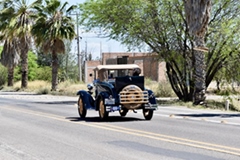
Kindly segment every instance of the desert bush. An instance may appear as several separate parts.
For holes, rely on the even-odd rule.
[[[45,87],[41,88],[40,88],[35,92],[38,94],[49,94],[50,93],[50,89]]]
[[[172,89],[172,88],[169,82],[165,81],[161,81],[163,82],[159,82],[155,92],[156,97],[172,97],[176,96]]]
[[[71,95],[76,95],[76,93],[80,90],[87,90],[87,86],[86,88],[87,85],[84,83],[76,83],[73,81],[68,80],[63,82],[62,82],[58,84],[58,92],[54,94]]]
[[[28,84],[28,88],[26,89],[24,89],[24,91],[35,92],[36,92],[36,93],[41,91],[42,90],[46,89],[50,90],[51,86],[50,82],[46,81],[38,80],[34,80],[36,81],[29,81]],[[18,90],[16,89],[21,88],[21,81],[19,81],[15,83],[13,87],[15,91],[16,90]]]
[[[167,81],[163,81],[159,82],[150,80],[152,79],[146,78],[145,81],[145,87],[150,89],[154,92],[156,97],[171,97],[176,96],[172,89],[172,88],[169,82]]]
[[[51,82],[52,76],[52,71],[51,67],[47,66],[43,66],[45,67],[40,67],[36,69],[36,79],[46,81]]]

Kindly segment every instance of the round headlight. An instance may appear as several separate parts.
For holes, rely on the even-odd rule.
[[[92,84],[88,84],[87,86],[88,90],[92,90],[93,89],[93,85]]]

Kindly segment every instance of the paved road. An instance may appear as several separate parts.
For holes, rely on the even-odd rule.
[[[240,130],[239,122],[240,117],[238,113],[207,110],[195,110],[182,107],[161,107],[156,111],[152,121],[145,121],[141,113],[130,113],[124,118],[119,117],[119,113],[111,113],[109,120],[103,122],[99,120],[97,111],[88,111],[86,119],[80,119],[77,114],[76,105],[77,97],[73,97],[42,95],[34,95],[26,93],[10,93],[0,92],[0,160],[4,159],[9,160],[14,159],[47,159],[51,160],[72,159],[84,159],[88,160],[102,159],[120,160],[124,159],[133,160],[149,159],[154,160],[164,159],[169,160],[178,160],[182,159],[197,160],[208,160],[227,159],[236,160],[240,158],[240,140],[239,136]]]

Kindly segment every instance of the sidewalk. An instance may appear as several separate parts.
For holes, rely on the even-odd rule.
[[[225,124],[238,125],[240,126],[240,114],[239,112],[225,111],[209,109],[199,109],[189,108],[182,106],[159,106],[157,114],[168,117],[180,119],[185,119],[201,121],[216,123],[221,123]]]

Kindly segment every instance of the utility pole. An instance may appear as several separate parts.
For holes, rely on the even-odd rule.
[[[88,61],[88,57],[87,48],[87,41],[85,41],[85,61]]]
[[[82,37],[80,37],[79,32],[79,28],[78,21],[79,13],[76,12],[75,14],[69,14],[71,15],[75,15],[76,17],[76,23],[77,33],[77,37],[75,38],[77,41],[77,49],[78,63],[78,69],[79,77],[79,81],[82,82],[82,64],[81,60],[80,45],[80,39],[82,39]]]

